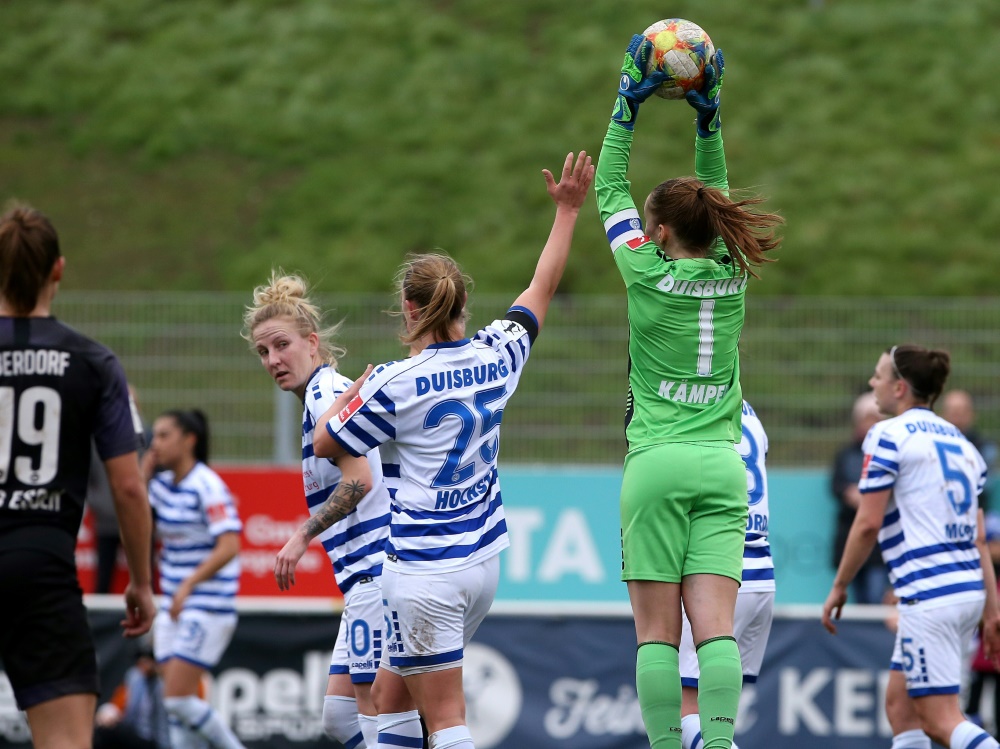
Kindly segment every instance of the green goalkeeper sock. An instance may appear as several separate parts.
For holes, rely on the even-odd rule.
[[[640,644],[637,652],[636,683],[639,702],[651,749],[681,749],[681,689],[678,650],[676,646],[662,642],[648,642]]]
[[[731,749],[742,684],[742,667],[737,643],[733,637],[717,637],[704,641],[696,647],[700,672],[698,688],[698,704],[705,749]]]

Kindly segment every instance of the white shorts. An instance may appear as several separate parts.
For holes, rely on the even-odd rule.
[[[899,621],[890,669],[904,672],[907,690],[910,697],[959,693],[963,673],[967,665],[967,655],[969,644],[983,613],[985,596],[981,594],[977,599],[924,609],[920,604],[899,606]]]
[[[734,633],[742,662],[743,680],[745,684],[755,683],[760,671],[772,623],[775,592],[771,591],[741,592],[737,596],[734,618]],[[681,644],[679,648],[679,663],[682,686],[698,688],[700,670],[690,624],[685,612],[683,616]]]
[[[346,597],[336,644],[331,656],[330,674],[349,674],[352,683],[373,683],[382,656],[384,616],[380,578],[376,577],[369,582],[359,582],[353,586]]]
[[[499,556],[495,555],[467,569],[439,574],[400,574],[397,565],[387,561],[383,567],[382,590],[385,603],[388,663],[383,659],[382,667],[398,674],[408,675],[461,667],[464,648],[469,642],[490,609],[499,583]]]
[[[162,663],[174,657],[209,670],[217,665],[231,640],[237,624],[238,617],[236,613],[222,614],[192,609],[183,609],[177,622],[171,618],[169,612],[161,610],[155,617],[152,630],[155,660]]]

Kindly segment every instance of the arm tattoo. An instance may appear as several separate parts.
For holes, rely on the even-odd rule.
[[[364,482],[356,480],[342,481],[326,501],[315,514],[306,521],[304,527],[309,539],[314,537],[351,513],[361,499],[367,492],[367,488]]]

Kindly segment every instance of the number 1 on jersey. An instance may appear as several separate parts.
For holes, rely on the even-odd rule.
[[[715,303],[715,299],[703,299],[699,308],[698,325],[699,336],[698,341],[697,375],[701,377],[712,376],[712,362],[714,343],[714,322],[713,318]]]

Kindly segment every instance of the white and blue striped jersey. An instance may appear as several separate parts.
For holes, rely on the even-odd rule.
[[[744,400],[742,404],[742,439],[736,447],[746,466],[748,493],[748,512],[741,591],[754,592],[775,591],[775,573],[768,538],[769,510],[766,467],[766,457],[768,450],[768,439],[761,422],[751,406]]]
[[[533,313],[516,307],[469,339],[431,345],[414,357],[378,366],[357,395],[327,426],[329,433],[351,454],[358,455],[389,441],[393,442],[394,475],[387,479],[394,492],[388,554],[401,572],[424,574],[465,569],[494,555],[509,545],[497,469],[499,433],[504,407],[515,390],[538,328]]]
[[[884,561],[889,568],[890,578],[901,604],[924,602],[929,606],[941,606],[982,597],[984,588],[979,555],[976,545],[978,498],[986,482],[986,465],[981,455],[956,427],[925,408],[913,408],[896,417],[878,423],[869,431],[863,444],[865,458],[859,489],[862,494],[892,490],[878,539]]]
[[[155,516],[156,530],[162,544],[159,563],[161,591],[164,595],[163,610],[169,610],[173,592],[212,552],[218,536],[228,532],[241,532],[242,525],[232,497],[226,485],[214,471],[200,461],[179,483],[175,483],[173,471],[164,471],[155,475],[149,483],[149,497]],[[218,613],[235,613],[235,597],[238,592],[241,567],[238,554],[211,578],[196,585],[184,604],[184,609],[194,609]]]
[[[383,471],[378,449],[372,449],[367,455],[372,477],[372,487],[351,513],[318,535],[331,561],[338,586],[345,596],[358,581],[381,574],[390,519],[388,495],[383,480]],[[305,496],[310,515],[315,514],[340,483],[342,472],[332,461],[314,456],[313,448],[314,431],[318,419],[353,382],[329,366],[324,365],[315,371],[308,382],[304,397],[302,433],[302,470]]]

